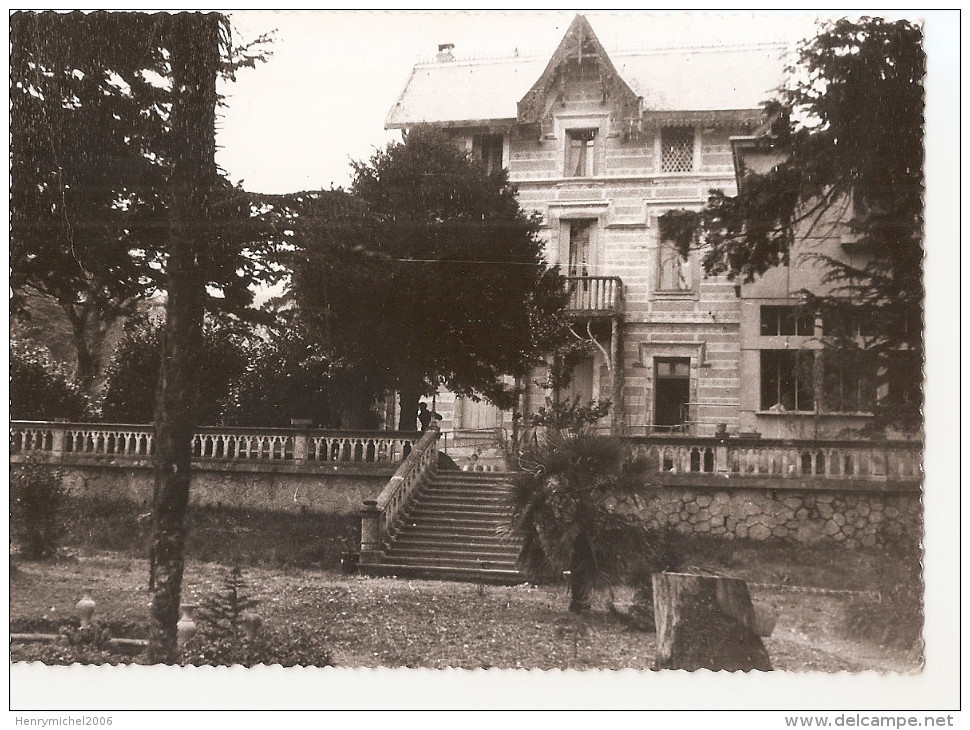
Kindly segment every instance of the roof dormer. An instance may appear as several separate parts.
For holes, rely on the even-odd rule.
[[[597,91],[598,103],[609,110],[612,118],[626,120],[640,118],[641,99],[620,76],[602,45],[584,16],[578,14],[571,24],[559,46],[538,79],[517,105],[517,122],[521,125],[538,125],[542,128],[551,128],[556,108],[564,106],[567,101],[566,95],[569,82],[585,82],[588,87],[591,81]]]

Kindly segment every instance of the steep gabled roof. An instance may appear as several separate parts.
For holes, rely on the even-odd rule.
[[[526,124],[539,122],[544,113],[545,99],[552,91],[568,63],[582,63],[584,59],[594,58],[599,66],[600,78],[605,96],[611,96],[613,103],[638,111],[639,97],[619,75],[608,55],[584,16],[576,15],[560,44],[541,75],[529,91],[522,97],[517,106],[517,121]]]
[[[542,71],[544,60],[539,58],[514,58],[480,61],[443,61],[416,65],[398,101],[390,111],[386,120],[386,128],[401,128],[420,123],[465,124],[477,121],[514,121],[516,114],[515,102],[527,91]]]
[[[510,124],[519,119],[527,95],[549,83],[557,65],[557,55],[566,56],[575,50],[576,41],[601,48],[600,60],[606,77],[614,79],[616,97],[623,101],[640,96],[645,117],[664,120],[740,117],[756,122],[761,104],[782,83],[784,42],[750,45],[615,51],[610,54],[593,33],[569,37],[572,30],[590,26],[584,17],[578,15],[552,58],[516,57],[502,59],[438,61],[416,65],[397,103],[390,111],[385,124],[389,128],[402,128],[422,122],[453,126],[494,123]]]

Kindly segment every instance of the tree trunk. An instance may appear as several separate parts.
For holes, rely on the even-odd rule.
[[[417,430],[417,417],[418,403],[422,394],[421,388],[413,382],[405,385],[401,385],[399,394],[400,402],[400,409],[398,427],[399,431],[413,431]]]
[[[76,359],[74,377],[87,395],[93,398],[97,391],[103,362],[105,338],[110,327],[117,320],[117,316],[106,312],[99,312],[97,307],[89,304],[78,307],[76,305],[64,306],[63,309],[71,325]]]
[[[758,624],[745,582],[739,579],[688,574],[660,573],[653,576],[655,619],[657,631],[657,647],[656,668],[663,669],[747,671],[751,670],[770,671],[772,667],[766,650],[758,634],[764,632]]]
[[[593,571],[595,568],[591,546],[587,537],[581,534],[575,540],[570,564],[569,587],[571,600],[569,608],[570,612],[579,613],[585,612],[591,609]]]
[[[176,635],[184,562],[185,518],[189,495],[191,460],[191,441],[195,427],[194,403],[197,389],[197,371],[201,350],[206,276],[204,266],[210,196],[217,173],[215,165],[215,130],[216,76],[219,64],[220,16],[184,13],[167,19],[166,38],[170,54],[174,90],[171,116],[174,157],[170,219],[169,257],[167,262],[168,292],[159,395],[156,410],[156,453],[153,510],[153,534],[150,584],[153,593],[149,659],[152,663],[177,661]]]

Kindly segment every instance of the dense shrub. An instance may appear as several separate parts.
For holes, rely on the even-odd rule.
[[[533,427],[548,427],[562,431],[578,431],[595,424],[609,413],[612,404],[611,400],[593,401],[583,404],[577,396],[574,400],[567,400],[554,403],[547,399],[547,403],[531,416],[530,422]]]
[[[337,422],[330,399],[330,361],[317,353],[316,348],[303,339],[297,331],[287,331],[265,340],[256,340],[251,343],[246,366],[229,388],[224,409],[224,421],[230,425],[281,427],[289,426],[291,418],[305,418],[323,426],[333,426]]]
[[[161,364],[162,325],[146,317],[135,317],[126,324],[125,332],[106,371],[105,388],[101,409],[103,420],[130,423],[147,423],[153,421],[156,394]],[[194,401],[197,422],[201,424],[221,424],[221,414],[232,383],[245,370],[247,361],[245,327],[237,323],[210,319],[205,324],[202,358],[201,381]]]
[[[102,417],[108,421],[127,423],[150,423],[154,416],[155,399],[160,368],[161,326],[150,320],[139,317],[131,319],[126,325],[124,334],[106,370],[104,395],[101,407]]]
[[[12,341],[10,348],[10,415],[12,419],[35,420],[51,420],[57,418],[79,420],[89,415],[89,402],[82,390],[50,356],[46,350],[28,343]]]
[[[61,483],[60,471],[48,465],[29,460],[11,470],[11,530],[23,556],[28,559],[43,559],[55,556],[63,538],[67,518],[65,512],[66,495]]]

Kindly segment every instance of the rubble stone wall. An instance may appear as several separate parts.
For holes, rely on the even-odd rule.
[[[651,527],[669,527],[686,534],[720,535],[728,539],[748,539],[761,540],[775,538],[810,544],[829,541],[843,544],[847,547],[875,546],[903,535],[918,539],[922,536],[922,505],[918,494],[901,492],[847,491],[806,491],[733,488],[729,490],[694,489],[669,487],[660,487],[650,499],[648,509]]]

